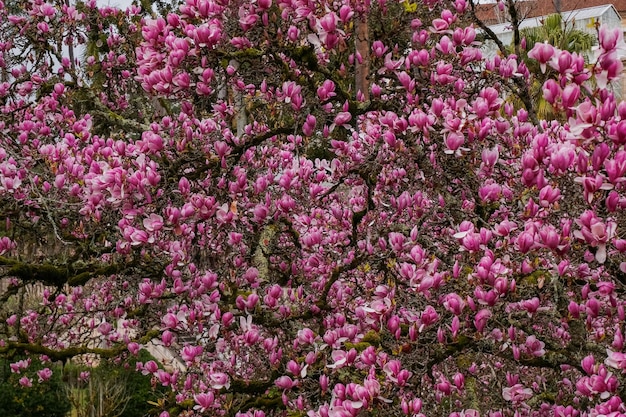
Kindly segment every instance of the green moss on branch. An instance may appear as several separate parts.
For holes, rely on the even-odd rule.
[[[71,286],[77,286],[86,284],[90,280],[99,276],[108,276],[119,272],[121,268],[119,264],[104,265],[91,265],[76,272],[71,265],[56,265],[49,263],[36,264],[23,262],[9,258],[0,256],[0,266],[10,266],[5,275],[15,277],[27,282],[40,282],[47,285],[58,287],[67,284]]]

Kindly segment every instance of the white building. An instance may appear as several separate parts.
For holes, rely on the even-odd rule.
[[[597,27],[600,25],[605,25],[611,28],[621,28],[622,23],[622,19],[620,15],[612,4],[608,4],[600,6],[592,7],[569,11],[561,13],[564,21],[568,26],[572,24],[575,29],[597,36]],[[505,46],[512,45],[514,33],[510,22],[488,26],[500,40]],[[519,29],[538,27],[542,25],[547,16],[539,16],[524,19],[520,22]],[[490,57],[495,55],[498,49],[493,41],[487,41],[484,46],[485,56]]]

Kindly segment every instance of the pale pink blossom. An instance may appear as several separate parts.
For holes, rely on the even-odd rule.
[[[537,339],[533,334],[527,337],[525,342],[525,346],[529,354],[536,357],[540,357],[545,355],[545,343]]]
[[[557,52],[556,48],[547,42],[541,43],[537,42],[534,46],[528,53],[528,57],[536,60],[540,63],[540,67],[543,74],[546,70],[546,65]]]
[[[26,387],[28,388],[32,387],[33,383],[32,382],[32,378],[29,378],[25,376],[19,379],[19,383],[22,387]]]
[[[52,374],[52,370],[46,367],[36,372],[40,383],[47,381],[51,378]]]
[[[200,413],[203,413],[213,405],[214,401],[214,395],[211,391],[207,393],[201,393],[194,396],[194,400],[196,404],[193,409],[196,410]]]
[[[515,384],[514,386],[508,387],[503,388],[502,392],[502,396],[504,400],[516,403],[522,402],[532,397],[533,393],[532,389],[528,388],[524,388],[524,386],[520,384]]]
[[[604,363],[608,366],[613,367],[611,368],[626,370],[626,354],[619,352],[614,352],[607,348],[607,357]]]

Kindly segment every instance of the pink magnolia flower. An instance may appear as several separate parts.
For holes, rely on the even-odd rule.
[[[594,177],[588,176],[575,178],[574,181],[583,185],[583,195],[589,204],[593,201],[594,193],[599,190],[609,190],[613,189],[613,185],[604,181],[605,177],[601,174],[598,174]]]
[[[376,363],[377,355],[375,350],[373,346],[369,346],[361,353],[360,358],[363,363],[368,365],[372,365]]]
[[[558,50],[558,53],[555,53],[551,59],[550,62],[551,67],[558,71],[561,75],[565,75],[569,74],[574,71],[572,70],[573,55],[568,51]]]
[[[480,417],[480,414],[478,410],[472,409],[467,409],[457,413],[455,412],[450,414],[449,417]]]
[[[163,226],[163,217],[157,214],[153,213],[148,217],[143,220],[143,225],[147,231],[152,232],[154,232],[160,230]]]
[[[303,88],[292,81],[288,81],[283,83],[280,96],[283,97],[285,103],[291,103],[293,109],[297,111],[300,109],[304,101],[301,92]]]
[[[587,355],[581,362],[581,366],[585,372],[589,375],[593,374],[595,371],[595,359],[593,355]],[[607,349],[607,353],[609,352]]]
[[[479,188],[479,198],[484,202],[494,202],[499,200],[501,196],[502,188],[499,184],[494,182],[491,180],[485,183],[484,185]]]
[[[129,226],[124,229],[124,234],[130,242],[131,246],[137,246],[146,243],[154,243],[154,238],[150,236],[147,232],[143,230],[137,229],[131,226]]]
[[[377,40],[372,43],[372,51],[374,55],[378,58],[380,58],[384,56],[388,49],[380,40]]]
[[[555,103],[557,98],[561,97],[561,88],[556,81],[552,79],[548,79],[543,86],[543,96],[546,101],[551,104]]]
[[[336,116],[334,120],[334,124],[338,126],[349,126],[348,123],[352,118],[352,117],[351,113],[347,112],[339,112]]]
[[[29,359],[25,359],[27,360],[21,360],[14,363],[11,363],[10,366],[11,372],[19,374],[23,370],[27,369],[30,365],[31,364],[31,360]]]
[[[614,352],[607,348],[607,357],[604,362],[608,366],[613,367],[611,368],[626,370],[626,354],[619,352]]]
[[[524,231],[517,236],[516,242],[518,249],[523,253],[527,253],[536,246],[535,234],[531,231]]]
[[[178,318],[175,314],[171,313],[167,313],[166,315],[162,317],[162,319],[163,327],[166,328],[173,329],[177,327],[179,323],[179,319]]]
[[[410,65],[418,67],[423,67],[427,66],[430,60],[430,53],[424,49],[419,50],[414,50],[410,52],[405,63],[407,70]]]
[[[298,331],[297,336],[299,343],[306,344],[313,344],[315,341],[315,334],[312,330],[308,328],[305,328]]]
[[[576,388],[577,392],[590,398],[598,394],[601,399],[608,399],[617,389],[619,384],[617,378],[612,373],[608,371],[604,365],[599,365],[599,366],[595,373],[589,376],[583,377],[576,382]]]
[[[169,330],[165,330],[162,335],[161,339],[164,345],[168,347],[169,346],[170,346],[174,338],[174,334],[170,331]]]
[[[539,310],[540,302],[539,298],[538,297],[534,297],[531,299],[524,300],[520,302],[520,307],[525,310],[527,311],[529,318]]]
[[[447,396],[451,394],[452,390],[452,386],[450,382],[446,379],[442,378],[436,385],[436,389],[440,392]]]
[[[443,302],[443,306],[449,311],[452,312],[456,316],[461,314],[466,305],[465,301],[456,293],[451,293],[446,295]]]
[[[338,16],[333,12],[328,13],[318,20],[316,27],[318,37],[320,41],[327,49],[331,49],[335,48],[338,44],[340,39],[339,35],[343,35],[343,32],[337,28],[337,24],[339,20]]]
[[[624,336],[621,330],[621,329],[618,328],[615,333],[614,338],[614,339],[611,345],[614,349],[621,350],[623,349],[624,345]]]
[[[328,390],[329,384],[329,378],[327,375],[323,374],[319,377],[319,382],[322,392],[326,392]]]
[[[566,143],[564,144],[555,144],[554,146],[550,146],[548,150],[550,157],[550,164],[553,169],[558,173],[563,173],[567,171],[571,167],[574,162],[576,154],[575,153],[575,148],[572,144]]]
[[[539,236],[543,244],[546,247],[553,250],[558,248],[560,243],[560,235],[557,231],[553,226],[549,225],[550,226],[544,226],[539,232]]]
[[[592,128],[600,123],[600,115],[595,105],[588,99],[587,99],[574,108],[575,112],[575,115],[569,119],[570,130],[575,138],[579,135],[588,138],[591,136]],[[595,79],[601,79],[600,74]],[[605,78],[604,77],[606,83],[606,76]]]
[[[432,28],[433,32],[438,33],[444,32],[445,31],[449,28],[449,24],[446,20],[437,18],[432,21]]]
[[[557,51],[555,47],[546,42],[542,43],[536,43],[532,49],[528,53],[528,57],[537,60],[540,64],[540,66],[542,73],[545,73],[546,68],[546,64],[550,61]]]
[[[539,195],[540,203],[543,207],[547,207],[551,204],[555,203],[557,201],[561,198],[561,193],[559,188],[555,188],[550,185],[547,185],[540,189]]]
[[[463,374],[459,372],[457,372],[453,377],[453,382],[457,389],[461,390],[464,388],[465,384],[465,378]]]
[[[335,350],[331,353],[331,357],[334,362],[335,363],[327,365],[327,367],[333,369],[337,368],[341,368],[347,364],[348,360],[348,353],[342,350]]]
[[[598,37],[598,42],[600,47],[606,52],[612,51],[618,47],[622,47],[624,43],[623,35],[622,31],[617,28],[611,28],[607,25],[603,25],[599,28]]]
[[[23,377],[19,379],[19,383],[21,386],[29,388],[32,387],[32,378],[24,377]]]
[[[481,157],[484,165],[487,167],[493,167],[498,162],[499,156],[499,151],[497,146],[494,146],[494,147],[490,149],[488,148],[484,148],[481,153]]]
[[[607,159],[603,162],[610,182],[614,184],[622,182],[626,180],[623,176],[626,171],[626,151],[622,150],[615,153],[614,159]]]
[[[575,221],[581,228],[578,230],[574,231],[574,236],[579,239],[585,241],[593,247],[597,247],[595,257],[598,263],[605,263],[607,255],[606,245],[615,235],[617,224],[613,221],[602,222],[593,211],[587,210]]]
[[[473,322],[476,329],[479,333],[483,332],[488,320],[492,315],[491,311],[486,309],[482,309],[476,314]]]
[[[420,322],[421,324],[419,328],[420,332],[426,327],[431,325],[435,323],[439,320],[439,316],[434,307],[428,305],[422,313],[420,317]]]
[[[455,45],[464,45],[468,46],[472,44],[476,38],[476,31],[473,26],[469,26],[464,28],[456,28],[453,33],[452,37]]]
[[[39,382],[41,383],[46,381],[50,379],[52,375],[52,370],[51,370],[47,367],[36,372],[39,378]]]
[[[576,84],[569,84],[563,89],[561,99],[562,97],[562,103],[564,108],[567,109],[573,107],[580,95],[580,87]]]
[[[132,342],[127,345],[128,350],[132,353],[130,354],[137,355],[141,347],[138,343],[134,342]]]
[[[438,43],[437,42],[436,49],[437,49],[444,54],[449,54],[455,52],[456,52],[454,43],[451,40],[448,36],[443,36]]]
[[[596,81],[601,88],[606,88],[609,82],[615,80],[621,74],[624,67],[621,60],[615,53],[603,54],[598,60],[600,65],[596,68]]]
[[[525,342],[525,346],[529,354],[536,357],[540,357],[545,355],[545,343],[537,339],[533,334],[527,337]]]
[[[202,355],[203,351],[203,347],[201,346],[196,346],[186,345],[181,351],[181,357],[184,361],[188,363],[192,363],[196,361],[196,357]]]
[[[404,61],[404,58],[400,58],[396,60],[392,59],[393,55],[390,51],[385,57],[384,62],[385,69],[391,71],[395,71],[399,69],[402,65]],[[381,69],[381,71],[385,71],[383,70]]]
[[[144,373],[145,374],[154,373],[158,370],[158,366],[156,362],[152,360],[150,360],[143,365]]]
[[[230,386],[230,380],[227,374],[219,372],[211,373],[209,377],[209,381],[211,388],[218,390],[224,388],[228,389]]]
[[[405,236],[403,234],[395,232],[390,232],[388,236],[389,242],[389,243],[395,252],[399,252],[402,251],[404,244],[405,240]]]
[[[401,368],[401,363],[397,360],[392,360],[384,365],[383,370],[386,375],[388,380],[400,386],[404,386],[412,374],[409,371]]]
[[[520,384],[515,384],[514,386],[508,387],[503,388],[502,395],[504,400],[516,403],[522,402],[532,397],[533,393],[532,389],[528,388],[524,388],[524,386]]]
[[[307,115],[306,120],[302,128],[303,132],[306,136],[310,136],[313,135],[316,125],[316,120],[315,116],[311,115]]]
[[[335,90],[336,86],[334,82],[330,80],[325,80],[322,84],[322,86],[318,87],[317,92],[318,98],[323,102],[327,101],[332,98],[336,96]]]
[[[276,379],[274,383],[280,389],[285,390],[289,390],[298,385],[297,381],[293,380],[288,376],[282,376],[277,379]]]
[[[203,413],[213,405],[214,401],[214,395],[211,391],[207,393],[201,393],[194,396],[194,400],[196,404],[193,408],[199,412]]]

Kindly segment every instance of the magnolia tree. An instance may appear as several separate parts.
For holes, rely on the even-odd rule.
[[[478,40],[495,37],[475,16],[473,0],[439,1],[187,0],[183,5],[145,4],[121,10],[85,2],[8,1],[0,4],[0,184],[2,300],[0,350],[26,390],[49,380],[53,361],[123,360],[152,345],[174,359],[139,363],[138,370],[170,390],[152,412],[163,417],[181,415],[351,417],[360,416],[614,416],[626,414],[624,331],[626,296],[626,149],[626,104],[617,101],[612,86],[622,73],[620,31],[599,28],[594,64],[586,64],[582,56],[540,43],[527,52],[519,35],[511,48],[496,41],[501,53],[487,60]],[[550,74],[542,90],[559,121],[538,120],[528,88],[536,77],[517,56],[527,55]],[[519,26],[514,1],[506,3],[514,30]],[[26,370],[38,362],[45,364],[34,378]]]

